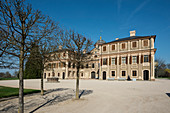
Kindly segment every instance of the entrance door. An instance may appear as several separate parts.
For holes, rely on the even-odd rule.
[[[65,72],[63,72],[63,79],[65,79]]]
[[[143,73],[143,79],[145,80],[149,80],[149,71],[148,70],[144,70]]]
[[[103,80],[106,80],[106,72],[104,70],[103,75]]]
[[[91,79],[95,79],[95,72],[93,72],[95,71],[91,72]]]

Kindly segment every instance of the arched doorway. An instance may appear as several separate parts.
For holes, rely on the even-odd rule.
[[[65,79],[65,72],[63,72],[62,80],[63,79]]]
[[[96,77],[95,76],[95,72],[93,72],[95,71],[91,72],[91,79],[95,79]]]
[[[144,70],[143,73],[143,80],[149,80],[149,71],[148,70]]]
[[[106,80],[106,72],[104,70],[103,75],[103,80]]]

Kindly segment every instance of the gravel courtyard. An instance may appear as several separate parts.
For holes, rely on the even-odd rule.
[[[33,112],[38,113],[47,113],[45,112],[52,113],[170,113],[170,97],[167,95],[170,95],[170,80],[143,81],[114,81],[92,80],[80,80],[80,86],[81,100],[74,100],[75,92],[75,80],[60,80],[60,83],[48,83],[44,82],[45,86],[44,86],[47,91],[45,95],[41,96],[38,94],[28,95],[24,97],[25,105],[25,112],[29,113]],[[0,112],[12,112],[17,113],[18,98],[14,98],[9,100],[0,102]],[[40,79],[34,80],[24,80],[24,87],[27,88],[40,89]],[[8,80],[4,81],[0,81],[0,85],[7,86],[18,87],[18,80]]]

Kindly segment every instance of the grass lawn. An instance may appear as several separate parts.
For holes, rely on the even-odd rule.
[[[6,97],[17,96],[19,95],[19,88],[14,88],[10,87],[0,86],[0,98]],[[24,89],[24,94],[28,94],[40,92],[40,90],[28,89]]]
[[[0,80],[18,80],[18,78],[0,78]]]
[[[158,77],[158,79],[170,79],[170,77]]]

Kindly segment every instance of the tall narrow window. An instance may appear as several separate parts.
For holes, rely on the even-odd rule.
[[[126,76],[126,71],[122,71],[122,76]]]
[[[112,58],[112,65],[115,65],[115,58]]]
[[[107,58],[104,58],[103,61],[103,65],[107,65]]]
[[[94,62],[92,65],[92,68],[95,68]]]
[[[135,76],[137,76],[137,71],[132,71],[132,75]]]
[[[88,64],[86,64],[86,68],[88,68]]]
[[[122,64],[126,64],[126,57],[122,57]]]
[[[132,63],[137,63],[137,56],[133,56],[132,59]]]
[[[122,49],[125,49],[125,43],[122,44]]]
[[[103,51],[106,51],[106,46],[104,46],[103,49]]]
[[[148,55],[144,55],[144,62],[149,62],[149,56]]]
[[[112,71],[112,76],[115,76],[115,71]]]
[[[137,46],[136,42],[132,42],[132,46],[133,48],[137,47]]]
[[[115,50],[115,45],[112,45],[112,50]]]

